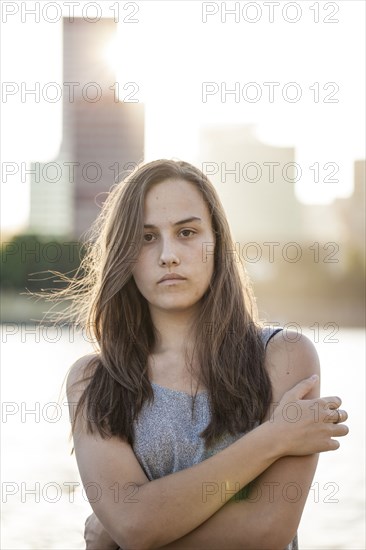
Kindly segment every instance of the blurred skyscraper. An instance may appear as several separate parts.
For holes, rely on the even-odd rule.
[[[212,181],[219,192],[230,222],[231,228],[235,238],[247,241],[299,240],[305,235],[302,217],[302,206],[296,198],[294,189],[296,177],[294,158],[295,148],[282,148],[270,146],[259,141],[255,136],[252,125],[216,125],[202,128],[200,139],[199,160],[202,170]]]
[[[343,199],[336,199],[334,205],[339,219],[342,226],[342,233],[344,241],[350,246],[357,249],[365,254],[365,206],[366,208],[365,193],[366,182],[365,173],[366,165],[365,160],[357,160],[354,164],[354,189],[353,193],[349,198]]]
[[[31,178],[30,230],[42,234],[60,235],[78,239],[90,226],[99,213],[104,193],[136,164],[143,160],[144,136],[144,106],[138,102],[138,94],[130,95],[130,101],[122,102],[117,99],[114,73],[106,61],[105,50],[117,29],[113,19],[102,19],[96,22],[89,22],[81,18],[72,20],[64,19],[63,43],[63,139],[58,157],[51,163],[33,163],[32,168],[35,172]],[[138,86],[131,85],[132,90]]]
[[[307,234],[310,239],[317,239],[322,238],[324,241],[341,242],[347,247],[351,247],[357,249],[365,255],[365,160],[358,160],[354,162],[354,189],[352,195],[346,198],[338,198],[333,200],[330,204],[322,205],[307,205],[304,211],[304,216]]]

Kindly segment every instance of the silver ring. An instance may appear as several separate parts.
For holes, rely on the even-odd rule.
[[[342,422],[342,417],[341,413],[338,409],[334,410],[336,411],[338,416],[337,417],[337,421],[334,423],[338,423]]]

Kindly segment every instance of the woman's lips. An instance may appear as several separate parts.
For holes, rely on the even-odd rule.
[[[158,283],[160,283],[168,281],[179,281],[186,280],[186,279],[178,274],[171,273],[173,274],[167,274],[158,281]]]

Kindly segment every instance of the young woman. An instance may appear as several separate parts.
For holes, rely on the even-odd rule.
[[[78,298],[79,318],[98,342],[96,353],[78,359],[69,372],[67,386],[75,452],[80,475],[94,512],[86,521],[85,537],[88,549],[239,549],[297,548],[296,533],[316,467],[318,452],[338,449],[339,442],[332,438],[347,435],[346,412],[339,409],[342,400],[335,396],[319,399],[319,361],[313,344],[303,335],[263,326],[257,319],[255,302],[245,271],[233,253],[233,242],[223,208],[213,185],[198,169],[185,162],[159,160],[141,166],[123,183],[113,187],[93,228],[95,238],[82,265],[83,277],[70,285]]]

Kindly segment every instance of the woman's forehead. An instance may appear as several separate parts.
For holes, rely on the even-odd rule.
[[[147,193],[148,194],[160,193],[164,193],[167,191],[175,192],[179,192],[180,190],[184,191],[188,191],[190,190],[198,192],[198,190],[193,182],[180,178],[166,178],[165,180],[159,181],[153,183]]]
[[[188,217],[192,216],[205,217],[209,214],[208,208],[200,190],[192,183],[185,180],[177,179],[170,179],[154,184],[148,191],[145,198],[145,216],[157,212],[163,215],[165,212],[176,213]]]

